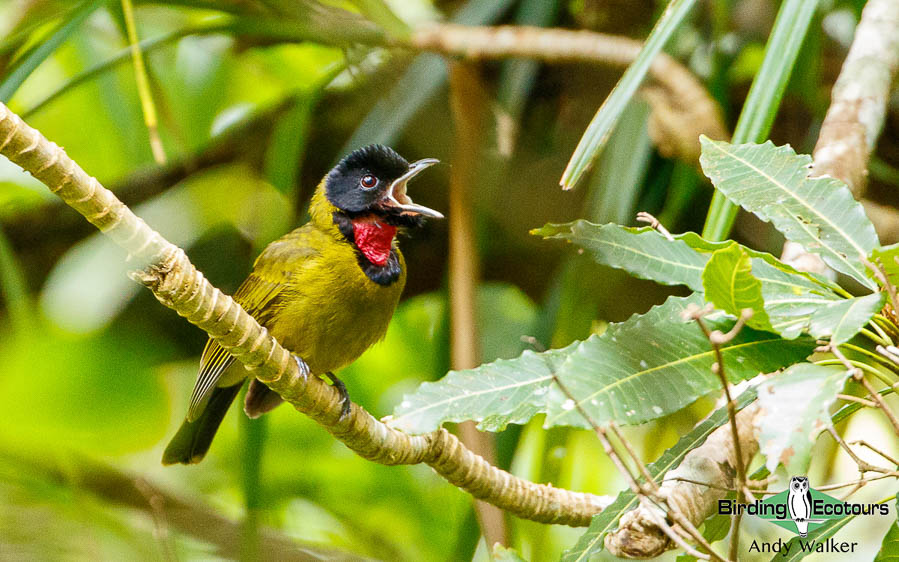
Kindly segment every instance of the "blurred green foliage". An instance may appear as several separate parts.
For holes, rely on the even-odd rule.
[[[9,162],[0,159],[0,560],[235,559],[255,532],[259,542],[244,557],[278,559],[486,560],[469,499],[423,466],[383,467],[358,458],[311,421],[284,406],[259,421],[240,423],[237,407],[228,416],[208,458],[199,466],[162,468],[159,455],[185,413],[204,336],[126,278],[126,256]],[[223,291],[239,286],[260,247],[304,220],[305,205],[315,184],[347,147],[375,141],[388,141],[408,158],[436,157],[452,165],[453,137],[443,59],[437,55],[354,45],[331,15],[360,10],[399,35],[405,26],[441,18],[472,25],[519,22],[646,36],[665,2],[610,0],[481,2],[135,1],[138,36],[147,46],[145,54],[167,165],[153,163],[117,2],[0,1],[0,98],[68,152],[85,170],[113,188],[149,224],[187,250],[192,260]],[[597,65],[548,65],[519,60],[483,64],[490,95],[497,99],[480,159],[474,213],[484,280],[478,294],[482,361],[514,357],[527,347],[559,347],[619,321],[678,292],[609,270],[527,232],[546,223],[588,219],[632,224],[635,209],[659,213],[672,230],[700,230],[711,195],[692,164],[663,158],[651,145],[646,106],[635,98],[583,190],[564,193],[556,188],[562,170],[589,121],[621,73]],[[420,381],[440,379],[449,368],[445,224],[435,223],[402,242],[409,263],[407,294],[385,339],[342,373],[353,398],[378,417],[388,414]],[[723,106],[741,107],[750,80],[758,73],[776,1],[710,1],[682,23],[668,49],[712,83]],[[526,479],[607,495],[625,487],[589,431],[540,428],[541,420],[511,428],[498,437],[500,464]],[[812,25],[809,61],[824,68],[791,89],[771,136],[801,145],[823,117],[821,99],[806,90],[826,90],[843,54],[839,39]],[[509,519],[512,545],[527,560],[556,560],[584,531]],[[709,400],[655,422],[625,430],[645,459],[656,459],[710,409]],[[445,210],[448,166],[412,188],[416,202]],[[756,223],[738,224],[738,236],[768,250],[779,243]],[[861,2],[830,2],[822,20],[835,14],[857,18]],[[881,143],[881,170],[899,165],[899,142]],[[896,174],[882,173],[871,189],[895,197]],[[247,435],[263,450],[258,468],[246,462]],[[285,34],[242,33],[263,18]],[[333,40],[314,42],[300,39],[310,25]]]

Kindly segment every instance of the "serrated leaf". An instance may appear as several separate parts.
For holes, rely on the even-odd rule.
[[[637,498],[631,490],[620,492],[615,501],[594,517],[588,529],[579,539],[576,544],[563,555],[562,562],[581,562],[588,559],[594,553],[602,550],[605,535],[616,528],[621,515],[633,508],[637,505]],[[680,464],[688,452],[703,444],[710,433],[728,421],[727,407],[721,407],[698,424],[686,435],[680,438],[674,446],[664,452],[660,458],[646,467],[655,482],[660,483],[667,472]],[[738,411],[756,400],[756,389],[751,387],[735,398],[736,406]]]
[[[832,283],[822,277],[796,270],[770,254],[750,249],[731,241],[710,242],[691,232],[680,234],[669,240],[650,228],[629,228],[613,224],[599,225],[582,220],[564,224],[548,224],[531,232],[548,238],[568,240],[588,250],[598,263],[626,270],[636,277],[650,279],[666,285],[682,284],[702,292],[702,273],[711,256],[716,252],[725,251],[745,254],[749,259],[751,276],[760,282],[764,309],[770,323],[767,328],[757,319],[749,325],[775,332],[790,340],[806,332],[816,338],[829,337],[837,343],[845,342],[858,332],[882,306],[877,303],[886,297],[877,294],[845,300],[834,292]],[[739,314],[721,295],[716,295],[717,301],[706,298],[731,314]],[[840,328],[833,339],[835,326]],[[758,302],[753,307],[757,313]]]
[[[789,239],[803,245],[809,251],[820,255],[829,266],[854,278],[871,290],[876,287],[860,258],[869,254],[879,243],[872,224],[845,184],[831,177],[808,178],[811,157],[804,155],[797,155],[789,145],[775,147],[772,143],[735,145],[702,137],[702,154],[700,161],[704,172],[725,196],[764,220],[770,222]]]
[[[772,472],[782,463],[789,474],[805,474],[809,463],[811,450],[819,433],[831,424],[830,409],[850,373],[843,367],[820,366],[809,363],[800,363],[789,368],[781,374],[767,380],[759,385],[759,401],[762,411],[756,423],[760,432],[760,450],[766,457],[766,468]]]
[[[500,431],[509,423],[524,423],[545,409],[545,397],[553,382],[552,373],[581,342],[576,342],[564,348],[538,353],[528,350],[515,359],[503,359],[464,371],[451,371],[438,382],[423,382],[413,394],[405,396],[387,425],[407,432],[424,433],[436,429],[441,423],[477,420],[479,429],[487,431]]]
[[[544,238],[565,239],[587,249],[598,263],[625,270],[637,277],[652,280],[665,285],[684,285],[696,291],[702,291],[702,272],[709,257],[690,248],[680,240],[669,241],[651,228],[629,228],[614,224],[596,225],[584,220],[580,220],[566,224],[548,224],[531,232]]]
[[[481,429],[497,430],[509,423],[523,423],[538,413],[546,413],[545,428],[557,425],[590,427],[573,403],[552,383],[554,373],[591,417],[601,423],[612,420],[622,424],[642,423],[678,410],[721,386],[711,369],[716,357],[696,323],[685,321],[680,315],[689,306],[703,303],[699,294],[684,298],[673,297],[641,316],[637,314],[624,322],[611,325],[605,333],[560,349],[542,353],[526,352],[516,359],[498,361],[466,371],[451,372],[439,382],[422,384],[415,393],[405,396],[388,425],[413,433],[430,432],[446,421],[476,420]],[[784,340],[778,336],[746,328],[733,340],[721,347],[730,380],[738,381],[801,361],[813,350],[815,343],[810,339]],[[734,319],[718,312],[705,318],[710,328],[727,331],[734,325]]]
[[[752,316],[747,320],[747,325],[764,331],[774,331],[765,308],[765,301],[762,295],[762,283],[752,275],[752,264],[749,256],[738,244],[732,244],[725,248],[714,252],[707,263],[702,276],[706,299],[718,308],[739,317],[744,309],[752,310]]]
[[[873,562],[895,562],[899,561],[899,524],[893,523],[884,536],[882,542],[881,547]]]
[[[886,302],[887,294],[883,292],[878,292],[870,295],[837,301],[818,309],[812,316],[809,331],[815,338],[829,337],[832,344],[838,344],[846,342],[858,333],[870,320],[877,313],[882,309]]]
[[[720,389],[720,381],[711,369],[717,358],[708,341],[694,321],[683,320],[682,314],[690,306],[700,306],[703,302],[700,295],[695,294],[687,298],[673,297],[643,315],[634,315],[625,322],[611,325],[602,335],[589,338],[571,352],[557,371],[557,376],[577,401],[577,405],[553,386],[547,396],[545,427],[564,425],[590,427],[576,405],[599,424],[612,420],[620,424],[639,424],[674,412],[707,394]],[[774,334],[744,328],[734,339],[720,347],[726,373],[733,383],[793,364],[807,357],[814,347],[813,339],[786,340]],[[719,312],[704,317],[709,330],[729,331],[736,321],[733,317]]]

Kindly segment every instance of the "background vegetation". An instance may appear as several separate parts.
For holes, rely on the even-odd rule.
[[[671,231],[702,230],[713,191],[694,160],[673,158],[648,125],[650,110],[643,96],[624,97],[625,110],[591,175],[574,191],[558,190],[558,180],[592,116],[621,76],[620,68],[586,63],[546,64],[520,59],[482,63],[464,78],[446,79],[449,57],[372,45],[371,28],[340,24],[344,10],[358,12],[400,37],[405,27],[443,18],[470,25],[512,23],[594,30],[644,39],[665,3],[601,1],[394,2],[386,13],[379,2],[313,4],[288,2],[135,2],[133,19],[125,15],[131,3],[38,1],[0,2],[0,99],[58,144],[162,234],[182,248],[217,287],[233,292],[263,245],[304,220],[305,203],[321,176],[348,149],[372,142],[390,143],[408,158],[438,157],[445,163],[411,187],[416,201],[446,211],[452,175],[468,153],[470,205],[455,208],[475,225],[477,363],[518,356],[524,349],[561,347],[687,291],[641,281],[595,264],[587,255],[529,234],[532,228],[579,219],[633,225],[636,210],[652,211]],[[470,499],[423,466],[384,467],[359,459],[312,422],[286,407],[253,423],[232,411],[208,458],[199,467],[161,467],[161,450],[183,417],[205,336],[129,281],[123,254],[17,167],[4,160],[0,164],[0,280],[4,294],[0,332],[0,554],[15,559],[182,559],[332,556],[419,560],[487,558]],[[386,339],[343,373],[354,399],[378,417],[389,414],[422,381],[440,379],[451,367],[446,223],[435,222],[402,244],[410,265],[407,292]],[[753,78],[757,77],[779,3],[762,0],[699,2],[672,31],[666,50],[692,69],[720,106],[728,129],[733,129]],[[762,108],[769,125],[736,127],[739,140],[789,142],[801,153],[810,153],[863,2],[822,2],[796,46],[798,62],[771,73],[770,92],[785,86],[784,102]],[[541,429],[540,419],[497,435],[497,464],[531,480],[598,494],[615,494],[626,486],[591,432],[568,428]],[[643,459],[654,460],[711,409],[712,397],[659,420],[625,429]],[[557,559],[584,531],[508,518],[509,544],[530,560]],[[868,196],[885,204],[897,199],[899,151],[893,107],[873,163]],[[822,439],[811,454],[833,460],[814,465],[813,485],[850,480],[858,471]],[[782,238],[769,226],[741,214],[734,237],[750,246],[779,255]],[[885,419],[863,410],[841,432],[893,444]],[[870,556],[891,520],[878,527],[866,521],[849,523]],[[460,144],[459,122],[468,118],[478,133]],[[871,484],[855,499],[881,499],[886,491]],[[144,67],[134,66],[129,45],[141,40]],[[753,536],[780,536],[760,522]],[[458,101],[480,120],[459,114]]]

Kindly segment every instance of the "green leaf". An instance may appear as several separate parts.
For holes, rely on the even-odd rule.
[[[588,250],[598,263],[626,270],[633,275],[668,285],[682,284],[698,291],[703,291],[702,273],[712,253],[735,246],[750,257],[752,275],[761,283],[764,308],[771,322],[773,330],[790,340],[809,330],[813,315],[824,307],[845,301],[831,290],[832,283],[821,277],[798,271],[769,254],[749,249],[731,242],[710,242],[691,232],[678,235],[671,241],[650,228],[628,228],[612,224],[599,226],[585,221],[563,224],[549,224],[532,232],[548,238],[565,239]],[[820,325],[812,335],[822,337],[831,335],[824,325]]]
[[[69,18],[62,23],[48,38],[44,40],[15,66],[0,82],[0,101],[6,104],[19,87],[45,59],[49,57],[60,45],[68,39],[95,10],[106,4],[108,0],[86,0],[77,8],[73,10]]]
[[[425,433],[435,429],[445,422],[479,421],[478,429],[488,431],[500,431],[509,423],[524,423],[545,409],[546,395],[550,389],[553,373],[580,343],[576,342],[564,348],[538,353],[528,350],[515,359],[503,359],[464,371],[451,371],[438,382],[423,382],[413,394],[406,395],[388,422],[389,426],[411,433]]]
[[[611,420],[621,424],[638,424],[672,413],[713,391],[720,391],[720,381],[711,369],[716,359],[710,344],[695,322],[684,320],[682,314],[688,307],[702,305],[701,296],[695,294],[687,298],[673,297],[643,315],[635,315],[626,321],[609,327],[604,334],[587,339],[568,356],[557,373],[560,380],[577,400],[577,404],[594,420],[601,424]],[[735,338],[721,347],[725,370],[732,383],[790,365],[805,358],[815,348],[812,339],[785,340],[776,335],[745,328]],[[573,403],[554,387],[547,398],[545,426],[562,425],[590,427]],[[734,318],[719,312],[704,318],[709,329],[727,332],[734,324]]]
[[[564,188],[574,187],[583,177],[604,145],[623,111],[647,75],[653,60],[677,29],[695,4],[697,0],[672,0],[648,37],[641,51],[600,107],[584,134],[575,150],[561,179],[561,183]]]
[[[799,53],[818,5],[818,0],[785,0],[781,5],[765,49],[764,60],[745,100],[732,139],[733,143],[762,142],[767,138]],[[738,210],[720,191],[715,191],[702,234],[708,239],[719,240],[726,238],[731,229]]]
[[[430,432],[446,421],[477,420],[483,430],[499,430],[509,423],[523,423],[538,413],[546,413],[545,428],[560,424],[589,428],[589,423],[552,381],[555,373],[587,414],[600,423],[612,420],[622,424],[641,423],[673,412],[720,387],[720,382],[710,369],[716,358],[707,340],[695,324],[684,320],[680,315],[689,306],[703,303],[699,294],[687,298],[673,297],[641,316],[637,314],[624,322],[611,325],[605,333],[567,347],[538,354],[528,350],[516,359],[496,361],[467,371],[452,371],[438,382],[423,383],[415,393],[405,396],[388,425],[413,433]],[[789,341],[774,335],[746,328],[733,340],[722,347],[726,370],[731,380],[738,381],[801,361],[812,351],[815,342],[806,338]],[[733,318],[717,313],[705,318],[710,329],[729,330],[734,324]]]
[[[873,562],[894,562],[899,561],[899,524],[893,523],[883,538],[881,547]]]
[[[818,309],[812,316],[809,331],[815,338],[829,337],[832,344],[844,343],[855,336],[886,303],[887,296],[886,292],[878,292],[870,295],[837,301]]]
[[[702,273],[709,256],[698,252],[680,240],[670,241],[649,227],[639,228],[629,228],[614,224],[596,225],[583,220],[565,224],[549,224],[530,232],[545,238],[564,239],[580,246],[589,251],[598,263],[625,270],[636,277],[652,280],[665,285],[684,285],[696,291],[703,291]]]
[[[850,373],[844,367],[827,367],[804,362],[792,366],[782,373],[767,380],[759,385],[759,401],[762,411],[757,422],[760,432],[760,450],[766,457],[766,466],[772,473],[779,464],[783,464],[789,474],[805,474],[810,460],[811,449],[819,433],[831,423],[830,410]]]
[[[722,193],[739,205],[770,222],[789,239],[820,255],[829,266],[852,277],[872,290],[876,287],[862,261],[879,243],[872,224],[845,184],[831,177],[808,178],[811,157],[797,154],[788,145],[776,147],[769,141],[760,145],[751,144],[735,145],[702,137],[702,154],[700,161],[705,173]]]
[[[588,559],[594,553],[602,550],[605,535],[616,528],[621,515],[637,506],[637,499],[633,491],[627,490],[620,493],[614,502],[600,513],[594,516],[586,533],[580,537],[575,546],[566,552],[562,558],[563,562],[580,562]],[[667,472],[680,464],[687,453],[704,443],[709,434],[729,421],[727,407],[721,407],[694,427],[689,433],[682,437],[656,461],[646,466],[654,481],[660,483]],[[756,389],[751,387],[735,398],[736,406],[738,411],[756,400]]]
[[[718,308],[739,317],[743,309],[750,309],[753,315],[747,320],[747,325],[766,331],[774,331],[765,308],[761,282],[752,275],[752,264],[749,256],[739,245],[733,244],[725,248],[714,252],[706,265],[702,276],[706,299]]]
[[[895,286],[899,286],[899,243],[883,247],[875,248],[869,259],[873,262],[882,266],[886,274],[889,281]]]

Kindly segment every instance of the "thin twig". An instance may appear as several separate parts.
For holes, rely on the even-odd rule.
[[[671,234],[657,218],[649,213],[641,211],[637,213],[636,220],[639,222],[649,223],[650,227],[657,231],[670,241],[674,241],[674,238]]]
[[[717,331],[713,332],[709,330],[702,319],[702,310],[693,315],[695,320],[712,347],[716,357],[716,362],[711,369],[719,378],[723,388],[734,445],[737,482],[736,481],[737,496],[738,500],[745,502],[749,499],[746,489],[746,469],[739,439],[739,432],[736,419],[736,405],[730,393],[730,385],[726,376],[723,357],[720,346],[732,340],[740,331],[751,314],[751,310],[743,310],[734,327],[726,334]],[[741,517],[734,517],[731,522],[730,535],[731,539],[729,556],[731,560],[736,560],[738,553]]]
[[[631,455],[647,482],[647,489],[642,487],[618,454],[614,449],[605,430],[583,408],[575,397],[561,381],[553,371],[551,376],[567,399],[572,401],[577,410],[593,429],[600,441],[606,453],[625,478],[632,491],[639,497],[642,503],[648,495],[665,504],[668,517],[677,523],[681,529],[703,547],[707,549],[712,559],[724,562],[712,549],[711,544],[705,539],[692,522],[687,519],[679,509],[669,503],[666,498],[657,495],[658,486],[626,439],[617,429],[617,424],[612,427],[621,443]],[[654,517],[654,522],[677,544],[690,551],[695,550],[684,545],[682,540],[674,539],[675,534],[672,529],[670,534],[663,525],[667,527],[667,523],[659,523]]]
[[[887,417],[892,425],[896,434],[899,435],[899,420],[886,403],[881,396],[864,376],[863,371],[851,363],[837,346],[830,344],[828,347],[830,352],[844,365],[851,374],[856,382],[862,385],[867,391],[873,400],[884,413]]]
[[[831,424],[827,429],[834,439],[840,446],[852,459],[857,464],[861,477],[867,472],[877,472],[883,474],[894,472],[884,468],[878,467],[867,462],[857,456],[857,455],[836,432],[836,431]]]
[[[890,281],[884,270],[882,265],[879,261],[873,262],[867,258],[864,254],[860,254],[861,260],[864,265],[873,272],[876,278],[887,291],[894,311],[899,312],[899,299],[897,299],[897,293],[896,288]]]
[[[605,430],[587,413],[576,398],[561,381],[553,371],[551,375],[555,383],[566,397],[569,400],[574,404],[574,407],[579,413],[589,424],[599,439],[606,453],[624,477],[633,493],[642,495],[644,492],[637,480],[614,449]]]
[[[898,461],[878,448],[877,448],[864,440],[857,440],[846,443],[849,445],[859,445],[867,448],[889,461],[894,465],[899,466],[899,461]]]
[[[835,397],[841,400],[854,402],[862,405],[868,407],[876,408],[877,404],[869,400],[846,394],[838,393]]]

